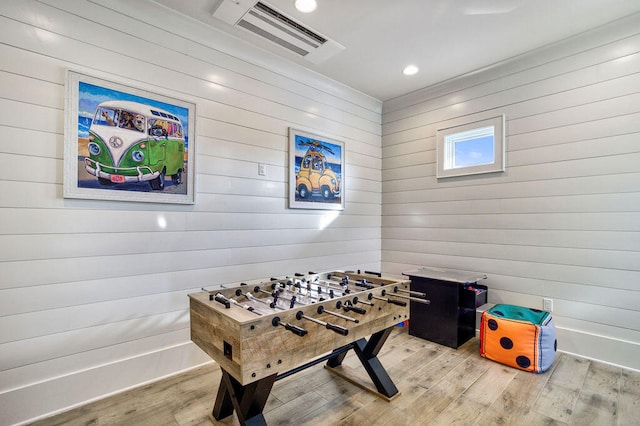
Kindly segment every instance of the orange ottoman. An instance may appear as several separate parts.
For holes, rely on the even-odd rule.
[[[553,364],[557,347],[556,330],[551,316],[549,312],[512,305],[500,304],[483,313],[480,328],[480,355],[488,359],[526,371],[537,373],[545,372]]]

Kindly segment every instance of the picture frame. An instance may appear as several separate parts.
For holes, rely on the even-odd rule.
[[[194,103],[151,91],[122,82],[103,78],[68,69],[65,78],[65,135],[63,197],[68,198],[159,203],[195,204],[195,127],[196,107]]]
[[[343,210],[345,205],[345,150],[344,143],[335,139],[294,128],[289,128],[289,207],[304,209]]]
[[[504,114],[495,117],[436,130],[436,145],[437,161],[436,178],[442,178],[500,172],[505,172],[505,145],[506,131],[505,127],[506,119]]]

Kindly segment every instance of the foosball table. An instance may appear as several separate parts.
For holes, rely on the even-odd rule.
[[[424,293],[410,291],[410,280],[384,278],[379,273],[358,271],[352,272],[333,271],[320,273],[295,274],[291,277],[267,279],[209,291],[203,288],[201,292],[190,294],[191,340],[220,365],[222,376],[212,414],[217,421],[232,415],[235,410],[241,424],[266,424],[263,411],[274,382],[311,366],[326,361],[326,368],[357,385],[363,387],[362,383],[351,379],[341,365],[348,351],[354,350],[375,388],[370,390],[388,400],[398,395],[398,390],[376,356],[396,324],[409,319],[409,301],[429,304]]]

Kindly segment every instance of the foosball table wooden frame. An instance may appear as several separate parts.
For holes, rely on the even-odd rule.
[[[262,412],[275,381],[327,360],[325,367],[356,385],[365,388],[388,400],[398,395],[398,390],[377,357],[379,352],[395,325],[409,319],[408,300],[429,303],[425,294],[410,291],[410,280],[384,278],[377,272],[331,272],[299,274],[281,279],[275,278],[242,284],[233,288],[223,288],[190,294],[191,340],[220,365],[222,376],[212,414],[213,418],[220,420],[232,415],[235,410],[241,425],[267,425]],[[341,364],[350,349],[355,352],[376,389],[374,390],[353,379]]]

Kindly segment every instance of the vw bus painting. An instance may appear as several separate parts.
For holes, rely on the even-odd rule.
[[[71,92],[69,106],[76,121],[68,120],[69,134],[67,143],[73,145],[73,134],[76,141],[68,156],[76,158],[71,172],[65,171],[65,196],[71,197],[178,203],[193,203],[193,179],[192,160],[189,156],[189,134],[192,130],[195,105],[174,99],[76,73],[70,71],[71,77],[67,77]],[[66,174],[75,175],[68,179]]]
[[[305,133],[291,128],[290,133],[291,156],[290,165],[296,176],[291,176],[290,197],[290,207],[322,209],[342,209],[344,205],[344,197],[342,189],[344,187],[343,178],[344,150],[341,142],[331,141],[321,136]]]
[[[88,146],[88,156],[84,158],[84,166],[86,171],[97,178],[99,183],[106,186],[130,182],[148,182],[152,190],[163,190],[165,186],[165,178],[170,176],[175,187],[180,185],[185,166],[185,143],[184,132],[180,118],[163,110],[139,103],[128,101],[107,101],[98,105],[89,129]]]

